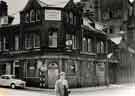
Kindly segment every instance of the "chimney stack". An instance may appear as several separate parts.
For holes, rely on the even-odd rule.
[[[6,2],[2,0],[0,0],[0,17],[5,16],[9,15],[8,14],[8,6]]]

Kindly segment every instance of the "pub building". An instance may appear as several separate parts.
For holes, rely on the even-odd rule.
[[[115,83],[116,77],[115,71],[116,72],[115,67],[109,67],[111,66],[106,67],[106,64],[112,63],[114,65],[113,63],[118,63],[117,58],[110,60],[107,59],[107,55],[109,50],[113,50],[113,47],[107,47],[114,45],[111,41],[108,42],[107,38],[106,33],[102,31],[95,28],[94,24],[87,26],[88,18],[82,15],[82,9],[75,4],[72,0],[58,0],[55,3],[54,0],[29,0],[23,9],[18,13],[14,16],[14,20],[10,15],[9,17],[7,11],[8,7],[5,1],[0,1],[0,9],[3,11],[0,11],[0,75],[5,74],[12,74],[16,75],[16,77],[27,81],[27,86],[33,86],[47,88],[54,88],[55,81],[59,78],[58,74],[62,71],[66,72],[68,82],[70,87],[82,87],[91,86],[102,85],[106,84],[107,78],[111,77],[111,82]]]

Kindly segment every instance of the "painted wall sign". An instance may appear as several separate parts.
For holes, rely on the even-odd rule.
[[[46,9],[45,12],[45,20],[53,20],[60,21],[61,19],[61,11],[59,10],[54,10]]]

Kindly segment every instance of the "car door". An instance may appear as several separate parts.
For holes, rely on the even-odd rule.
[[[0,79],[0,84],[1,86],[5,86],[6,84],[5,83],[6,77],[5,76],[1,76]]]
[[[6,83],[3,85],[7,86],[11,86],[10,85],[11,78],[9,76],[5,76],[4,80],[5,79],[3,82]]]

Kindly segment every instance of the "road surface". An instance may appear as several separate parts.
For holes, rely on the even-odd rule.
[[[83,90],[71,91],[73,92],[69,95],[72,96],[135,96],[135,86],[124,86],[120,87],[107,87],[103,89],[96,90],[92,90],[86,89],[88,90]],[[28,90],[24,89],[26,90],[20,89],[16,89],[4,88],[0,88],[0,96],[55,96],[55,93],[53,91],[51,92],[42,91],[38,90],[39,91]]]

